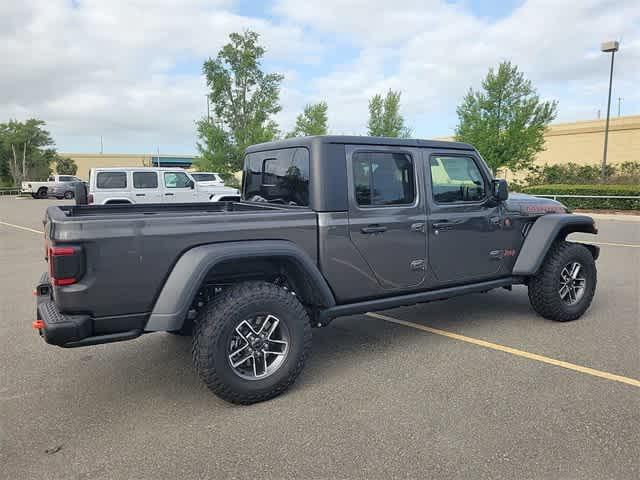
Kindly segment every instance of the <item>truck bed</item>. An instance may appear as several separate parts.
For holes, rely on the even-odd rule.
[[[47,209],[45,224],[45,239],[52,246],[78,246],[82,248],[86,270],[81,279],[72,286],[54,287],[54,298],[59,309],[64,313],[83,313],[87,305],[91,305],[90,315],[96,319],[96,329],[101,330],[100,318],[107,317],[111,319],[120,315],[136,313],[143,316],[149,313],[165,280],[180,257],[188,250],[197,246],[220,242],[237,242],[259,240],[287,240],[304,249],[311,259],[317,263],[318,253],[317,228],[317,213],[307,208],[249,202],[211,202],[207,203],[79,206],[52,206]],[[105,324],[117,322],[105,319]]]

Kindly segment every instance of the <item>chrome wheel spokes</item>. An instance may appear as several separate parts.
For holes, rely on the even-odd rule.
[[[560,286],[558,293],[562,301],[570,305],[572,305],[580,301],[584,293],[586,285],[586,279],[583,274],[583,268],[581,264],[577,262],[572,262],[564,267],[561,271],[560,276]]]
[[[288,353],[290,337],[286,325],[273,315],[259,315],[251,319],[244,320],[237,325],[229,343],[228,352],[228,360],[234,372],[242,378],[253,380],[265,378],[275,372],[282,364]]]

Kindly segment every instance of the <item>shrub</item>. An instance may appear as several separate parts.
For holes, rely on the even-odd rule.
[[[539,195],[580,195],[603,196],[640,196],[640,183],[631,185],[593,184],[582,185],[572,184],[557,184],[530,186],[523,189],[524,193]],[[571,208],[594,209],[640,210],[640,199],[622,199],[584,198],[557,198],[565,205]]]
[[[565,184],[593,184],[602,183],[600,177],[600,165],[581,165],[570,162],[565,164],[535,166],[530,169],[525,181],[528,185]],[[633,162],[629,161],[614,165],[608,164],[605,169],[605,184],[629,184],[640,183],[640,162]]]

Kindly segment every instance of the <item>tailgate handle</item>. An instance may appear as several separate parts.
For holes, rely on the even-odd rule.
[[[370,225],[366,227],[361,228],[361,232],[365,234],[369,234],[382,233],[386,231],[387,227],[375,224],[374,225]]]

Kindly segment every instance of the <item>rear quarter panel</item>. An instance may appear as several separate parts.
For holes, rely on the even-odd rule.
[[[87,271],[77,284],[64,287],[55,287],[54,296],[61,311],[71,313],[89,313],[95,317],[107,317],[128,314],[150,312],[162,286],[173,266],[184,252],[196,246],[219,242],[268,239],[288,240],[298,244],[317,265],[317,221],[315,213],[305,209],[231,213],[179,215],[111,215],[93,218],[66,219],[58,213],[58,219],[47,222],[47,235],[55,244],[81,244],[85,250]]]

